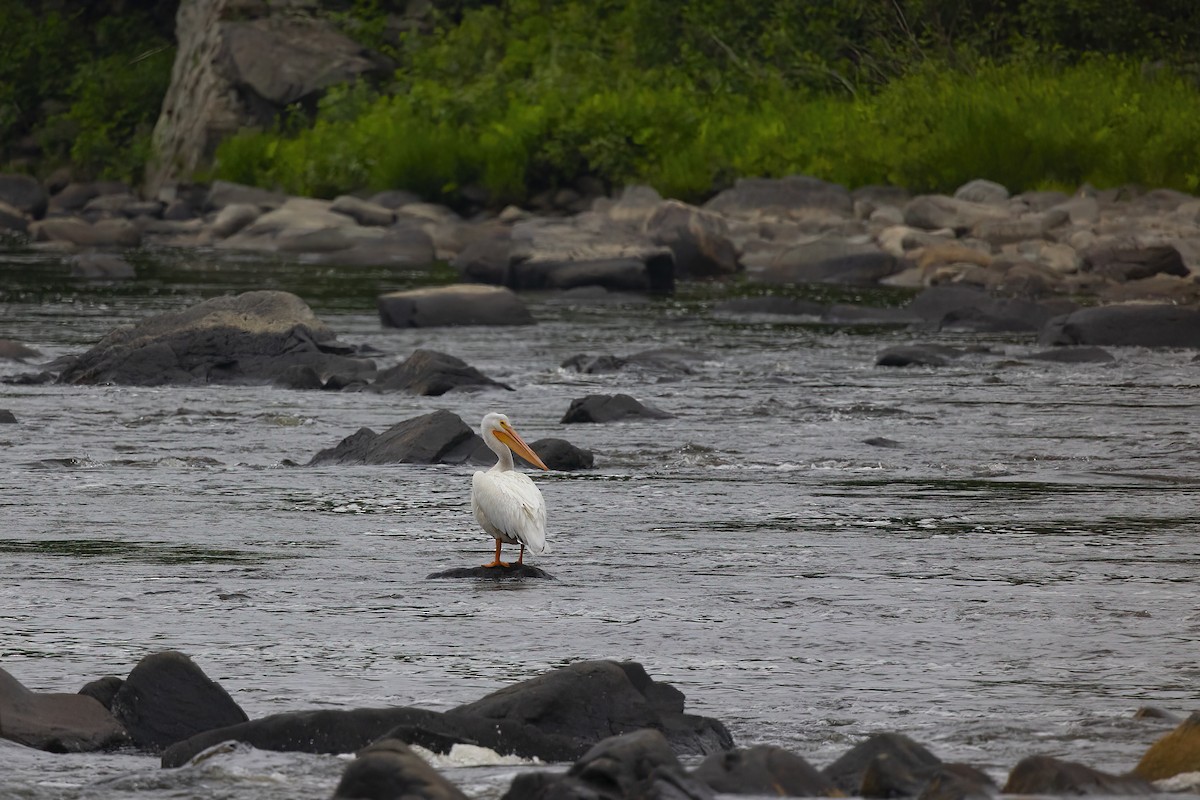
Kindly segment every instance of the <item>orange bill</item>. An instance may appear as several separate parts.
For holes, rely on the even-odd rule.
[[[513,453],[519,456],[529,463],[543,470],[549,469],[539,457],[511,426],[505,425],[495,434],[497,438],[511,449]]]

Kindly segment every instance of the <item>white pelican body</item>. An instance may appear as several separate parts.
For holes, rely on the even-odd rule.
[[[471,498],[473,512],[481,527],[496,540],[495,559],[487,567],[510,566],[499,559],[503,543],[521,545],[521,550],[517,564],[522,564],[526,547],[537,554],[550,551],[546,542],[546,506],[540,491],[527,475],[514,469],[513,451],[540,469],[549,469],[513,428],[507,416],[491,412],[483,418],[480,429],[481,438],[497,456],[497,463],[487,471],[476,471],[473,476]]]

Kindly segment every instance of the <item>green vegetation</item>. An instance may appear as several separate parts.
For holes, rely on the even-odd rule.
[[[218,176],[322,197],[354,189],[408,188],[451,202],[463,186],[482,186],[497,204],[593,176],[614,185],[644,181],[667,195],[696,200],[744,175],[808,174],[850,185],[890,183],[918,190],[947,190],[973,177],[988,177],[1016,189],[1135,183],[1196,191],[1200,186],[1200,94],[1185,61],[1200,43],[1200,5],[1184,0],[1152,4],[1083,0],[938,1],[774,0],[751,9],[725,2],[660,3],[652,0],[507,1],[464,10],[433,33],[407,39],[396,51],[403,62],[393,85],[381,94],[362,86],[330,94],[311,128],[246,133],[226,142],[218,152]]]
[[[0,164],[8,168],[29,168],[44,173],[62,164],[71,163],[80,175],[137,182],[149,153],[150,135],[169,82],[174,55],[171,35],[175,3],[64,3],[0,0]]]

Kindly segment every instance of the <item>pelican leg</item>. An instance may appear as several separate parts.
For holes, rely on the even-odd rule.
[[[510,567],[509,563],[500,560],[502,542],[500,539],[496,539],[495,555],[493,561],[482,566],[489,568],[494,567]]]
[[[523,565],[523,558],[525,550],[525,545],[521,544],[520,548],[520,552],[518,560],[516,563],[518,566]]]

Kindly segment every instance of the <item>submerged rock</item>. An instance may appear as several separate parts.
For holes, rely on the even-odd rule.
[[[1086,308],[1049,320],[1039,333],[1039,345],[1078,345],[1200,348],[1200,309],[1163,304],[1144,305],[1138,304]]]
[[[426,579],[449,579],[466,578],[497,581],[502,580],[543,579],[554,579],[552,575],[539,568],[526,564],[512,563],[508,566],[487,567],[483,566],[453,568],[429,574]]]
[[[309,365],[320,373],[374,375],[374,362],[352,356],[353,349],[336,341],[334,333],[294,294],[276,291],[253,291],[239,295],[214,298],[183,310],[150,317],[133,326],[115,329],[90,350],[74,360],[60,375],[61,384],[95,384],[110,383],[142,386],[215,383],[248,384],[269,383],[293,365]]]

